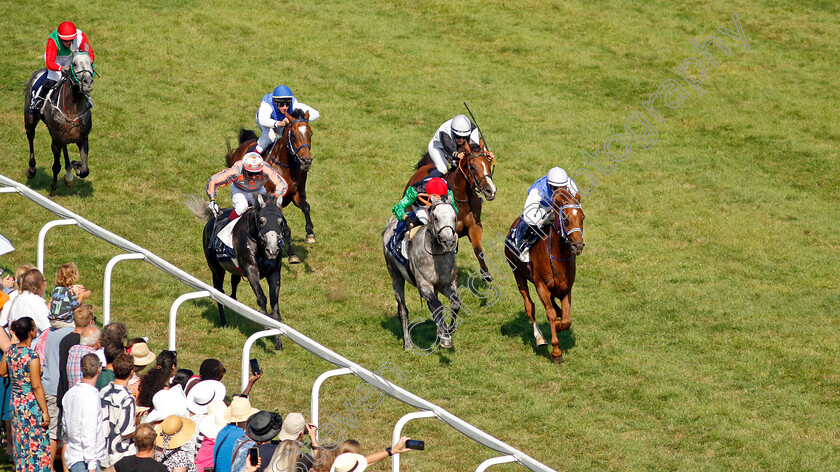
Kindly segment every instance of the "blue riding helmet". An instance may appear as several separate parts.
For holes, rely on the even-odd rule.
[[[290,88],[284,85],[279,85],[273,90],[272,95],[272,99],[281,99],[285,98],[290,99],[294,96]]]

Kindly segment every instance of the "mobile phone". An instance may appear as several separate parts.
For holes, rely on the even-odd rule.
[[[415,450],[424,450],[425,445],[424,441],[418,440],[407,440],[405,444],[405,447]]]
[[[259,451],[257,447],[253,447],[249,449],[249,456],[250,464],[255,467],[258,463],[259,459]]]
[[[256,358],[252,358],[251,360],[250,358],[250,368],[253,374],[261,374],[262,372],[259,366],[258,362]]]

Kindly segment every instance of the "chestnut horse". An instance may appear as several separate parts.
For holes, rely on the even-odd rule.
[[[546,345],[545,341],[535,319],[534,304],[530,297],[528,282],[533,283],[536,287],[539,298],[545,308],[551,331],[552,361],[561,364],[564,360],[557,335],[557,331],[569,330],[571,324],[570,313],[572,288],[575,277],[576,264],[575,259],[583,250],[584,243],[582,234],[584,215],[580,202],[580,194],[573,194],[565,188],[560,188],[552,197],[553,224],[549,226],[543,237],[536,241],[530,249],[530,262],[526,264],[521,261],[507,243],[505,249],[505,254],[512,267],[519,291],[524,300],[526,313],[532,323],[536,340],[538,346]],[[511,227],[515,228],[521,218],[517,218]],[[556,299],[561,299],[561,306],[557,305]]]
[[[285,114],[290,124],[284,127],[283,132],[271,149],[266,161],[271,167],[281,175],[288,185],[288,189],[282,203],[284,209],[291,201],[303,212],[306,223],[306,242],[311,244],[316,242],[310,212],[310,206],[306,199],[306,183],[308,172],[312,164],[311,145],[312,130],[308,120],[309,112],[304,113],[299,109],[294,111],[293,115]],[[226,156],[226,162],[229,167],[254,148],[257,137],[253,131],[241,129],[238,137],[239,145],[235,150],[229,150]],[[289,252],[289,263],[297,263],[301,262],[293,250],[290,239],[284,238]],[[266,189],[269,193],[274,191],[274,186],[270,182],[266,184]]]
[[[444,177],[453,193],[458,210],[456,229],[459,238],[468,237],[474,250],[475,255],[479,262],[482,277],[487,281],[492,281],[492,277],[483,259],[483,250],[481,246],[482,228],[481,220],[482,198],[492,202],[496,194],[496,187],[493,181],[495,159],[490,157],[485,151],[484,141],[477,147],[472,147],[466,144],[458,150],[465,152],[465,156],[457,161],[457,166],[451,169]],[[427,152],[417,164],[416,171],[409,181],[403,192],[410,186],[426,178],[435,168]]]

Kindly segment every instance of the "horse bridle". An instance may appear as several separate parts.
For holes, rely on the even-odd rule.
[[[74,58],[78,55],[82,54],[90,56],[86,51],[82,51],[77,51],[72,54],[70,58],[70,72],[69,76],[73,84],[76,85],[80,84],[80,80],[78,77],[74,67]],[[82,74],[86,73],[90,75],[91,79],[93,79],[94,75],[98,75],[96,72],[92,62],[91,63],[91,70],[84,70],[78,73]]]
[[[556,228],[560,237],[567,245],[571,246],[569,235],[576,232],[580,232],[582,235],[582,228],[578,227],[575,227],[570,230],[567,230],[564,219],[565,213],[562,211],[569,208],[582,209],[581,204],[566,204],[557,209],[556,209],[557,219]],[[551,254],[552,241],[551,240],[551,232],[549,232],[549,240],[546,246],[550,261],[552,260],[560,262],[564,262],[569,259],[559,259]],[[553,275],[556,279],[557,275],[552,262],[551,266]]]
[[[459,161],[458,170],[464,175],[465,180],[469,183],[479,198],[483,200],[483,197],[480,185],[485,179],[493,177],[495,169],[495,159],[489,156],[485,151],[466,159],[466,165],[469,170],[469,177],[463,169]],[[486,157],[490,163],[490,173],[485,175],[479,180],[475,175],[474,167],[471,165],[471,161],[480,157]],[[463,203],[468,202],[468,200],[460,201],[462,200],[457,200],[458,202]]]
[[[433,229],[432,234],[435,239],[442,247],[444,245],[439,236],[442,231],[447,228],[451,228],[456,239],[456,249],[457,247],[457,233],[454,226],[450,225],[446,225],[440,228],[437,228],[435,223],[436,219],[434,215],[434,209],[439,206],[449,204],[449,203],[442,200],[434,203],[427,207],[427,212],[429,219],[429,224],[431,224]],[[431,252],[429,248],[424,243],[424,248],[429,255],[438,256],[446,254],[448,251],[437,254]]]

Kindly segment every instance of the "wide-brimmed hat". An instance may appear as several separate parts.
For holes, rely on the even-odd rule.
[[[301,413],[293,412],[288,414],[282,425],[282,430],[277,438],[281,441],[286,440],[297,440],[304,428],[306,423],[304,416]]]
[[[361,472],[365,470],[368,464],[365,456],[358,454],[348,452],[340,455],[336,458],[329,472]]]
[[[233,398],[229,407],[224,410],[224,419],[227,423],[247,421],[252,415],[256,414],[259,410],[252,407],[248,398],[239,396]]]
[[[192,420],[175,415],[170,415],[163,420],[155,429],[158,434],[155,443],[158,446],[167,449],[175,449],[184,445],[191,439],[196,429],[195,424]]]
[[[227,423],[224,418],[224,412],[227,407],[223,401],[219,399],[210,403],[207,408],[207,414],[201,421],[198,426],[199,432],[206,437],[215,439],[218,434]]]
[[[152,423],[163,420],[169,416],[175,415],[180,416],[187,416],[188,414],[186,397],[183,392],[181,385],[177,385],[167,390],[161,390],[154,395],[152,400],[153,408],[146,419],[146,423]]]
[[[281,415],[274,412],[260,411],[247,420],[245,431],[247,436],[251,439],[257,442],[263,442],[271,440],[281,431],[283,423],[283,419]]]
[[[143,342],[137,342],[128,349],[128,353],[132,356],[135,366],[144,367],[156,360],[156,355],[152,352],[150,350],[147,343]]]
[[[195,414],[203,414],[207,413],[207,406],[215,400],[219,400],[224,399],[226,392],[226,387],[220,382],[216,380],[205,380],[199,382],[192,387],[187,395],[187,406],[188,410]]]

